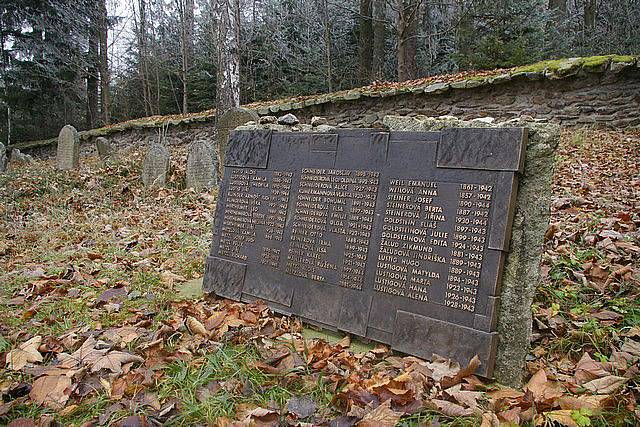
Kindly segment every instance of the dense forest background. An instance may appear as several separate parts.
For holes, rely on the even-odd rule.
[[[377,80],[404,80],[461,70],[506,67],[534,62],[541,59],[615,53],[636,54],[640,52],[640,0],[239,0],[36,0],[0,0],[0,141],[12,143],[55,136],[64,124],[70,123],[82,129],[149,115],[196,112],[216,106],[216,47],[219,43],[220,3],[236,8],[240,31],[241,102],[334,91],[368,84]]]

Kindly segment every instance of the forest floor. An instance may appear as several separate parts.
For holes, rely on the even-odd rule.
[[[169,188],[146,191],[139,182],[141,154],[133,151],[106,165],[93,158],[84,159],[80,171],[65,173],[55,171],[52,160],[14,167],[0,179],[0,423],[15,426],[92,425],[146,426],[151,425],[301,425],[320,424],[336,426],[449,425],[536,425],[597,426],[640,425],[640,367],[640,232],[640,132],[577,130],[564,132],[555,176],[552,224],[546,235],[542,267],[544,279],[537,288],[534,306],[534,341],[527,361],[528,375],[523,389],[511,389],[474,376],[475,361],[462,367],[438,357],[430,362],[390,352],[386,346],[353,346],[348,336],[331,342],[303,335],[300,321],[274,314],[264,305],[239,303],[213,298],[191,299],[180,292],[201,275],[210,239],[210,221],[216,196],[184,190],[184,169],[174,170]],[[184,165],[184,152],[179,152],[173,164]]]

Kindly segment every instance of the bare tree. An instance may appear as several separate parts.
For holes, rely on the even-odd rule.
[[[100,29],[98,13],[98,2],[91,2],[91,8],[89,12],[88,50],[87,55],[87,70],[86,75],[87,97],[87,109],[86,124],[88,128],[95,128],[98,117],[98,77],[99,49],[99,39]]]
[[[398,16],[397,29],[398,33],[397,48],[398,74],[398,81],[403,81],[417,78],[416,54],[417,48],[417,17],[420,7],[420,0],[398,0]]]
[[[596,0],[586,0],[584,7],[584,26],[586,30],[594,30],[596,22],[597,4]]]
[[[328,6],[328,0],[321,0],[321,17],[323,26],[324,40],[324,52],[326,68],[326,80],[327,92],[333,92],[333,85],[332,80],[333,70],[331,49],[332,45],[332,29]]]
[[[188,83],[189,74],[192,66],[193,56],[193,43],[194,21],[194,0],[176,0],[176,4],[180,17],[181,35],[180,39],[181,45],[181,64],[182,96],[182,114],[189,113],[188,100],[189,96]]]
[[[372,80],[385,80],[386,33],[386,0],[373,0],[373,39],[372,66]]]
[[[360,0],[358,20],[358,79],[361,84],[367,84],[371,82],[373,61],[374,38],[372,16],[373,9],[372,4],[372,0]]]
[[[103,124],[110,124],[110,100],[109,91],[110,79],[108,61],[108,20],[106,4],[106,0],[98,0],[99,32],[99,62],[100,86],[101,112]]]
[[[240,55],[239,38],[240,34],[239,11],[239,0],[217,0],[216,14],[218,19],[217,78],[217,111],[216,115],[219,116],[230,109],[240,106]]]

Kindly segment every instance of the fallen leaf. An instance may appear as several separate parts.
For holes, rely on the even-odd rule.
[[[568,410],[573,410],[588,409],[594,414],[598,413],[603,409],[605,402],[611,397],[604,395],[595,396],[589,395],[582,395],[578,396],[562,396],[556,400],[561,409]]]
[[[564,426],[569,427],[579,427],[576,421],[572,417],[572,410],[556,410],[554,411],[550,411],[543,414],[546,419],[551,422],[556,422]]]
[[[28,363],[42,362],[43,358],[38,349],[42,341],[41,336],[35,336],[19,346],[15,349],[8,352],[6,356],[6,365],[8,369],[15,370],[20,370]]]
[[[486,412],[482,414],[482,416],[481,427],[499,427],[500,423],[495,413],[490,412]]]
[[[63,375],[58,375],[56,376],[43,376],[35,380],[32,386],[32,390],[29,394],[30,398],[36,403],[50,408],[56,410],[62,409],[68,400],[71,393],[70,388],[72,384],[71,378]]]
[[[447,416],[454,417],[458,417],[469,416],[474,414],[474,409],[464,407],[455,403],[444,400],[438,399],[433,399],[426,403],[431,405],[440,412]]]
[[[114,373],[122,373],[122,365],[131,362],[144,362],[143,358],[139,356],[124,352],[118,351],[113,351],[96,360],[91,368],[91,372],[97,372],[103,369],[107,369]]]
[[[187,280],[185,277],[175,274],[169,271],[163,271],[161,274],[161,278],[162,282],[168,285],[172,285],[177,282],[186,282]]]
[[[636,340],[626,339],[621,349],[621,351],[628,353],[634,356],[640,357],[640,342],[639,344]]]
[[[7,423],[7,427],[37,427],[37,425],[34,420],[33,420],[29,418],[19,418],[12,421],[8,424]]]
[[[392,427],[397,424],[402,414],[391,409],[390,405],[391,401],[386,401],[365,415],[361,421],[356,425],[359,427]]]
[[[287,403],[287,411],[293,414],[298,418],[305,418],[309,417],[314,414],[317,406],[313,399],[307,396],[293,396]]]
[[[195,318],[189,315],[186,320],[186,325],[190,332],[195,335],[200,335],[206,337],[210,336],[208,332],[204,325]]]
[[[626,383],[629,379],[627,378],[611,375],[605,377],[599,378],[588,382],[582,385],[584,388],[597,394],[612,394]]]
[[[545,370],[540,368],[532,377],[529,382],[525,385],[524,390],[531,392],[535,401],[541,403],[550,401],[563,395],[563,391],[562,387],[559,383],[548,381]]]
[[[479,358],[476,354],[469,362],[469,364],[464,368],[459,370],[455,375],[451,376],[444,376],[440,381],[443,388],[448,388],[460,383],[464,378],[473,374],[480,367],[481,363]]]
[[[126,287],[117,287],[106,290],[95,300],[98,305],[123,299],[128,293]]]

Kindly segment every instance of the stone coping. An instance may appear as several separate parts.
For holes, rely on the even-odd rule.
[[[616,74],[634,67],[640,68],[640,56],[622,55],[607,55],[603,56],[583,57],[544,61],[528,65],[513,68],[442,75],[398,83],[382,83],[333,93],[295,97],[263,102],[256,102],[242,106],[254,110],[260,115],[289,112],[320,104],[347,102],[367,98],[380,98],[413,94],[437,95],[453,90],[461,90],[501,84],[516,80],[535,81],[546,80],[550,81],[606,73]],[[80,141],[130,130],[154,128],[212,122],[216,114],[213,109],[195,113],[180,115],[154,116],[131,120],[99,128],[79,132]],[[57,137],[43,140],[30,141],[13,144],[8,147],[22,150],[57,144]]]

